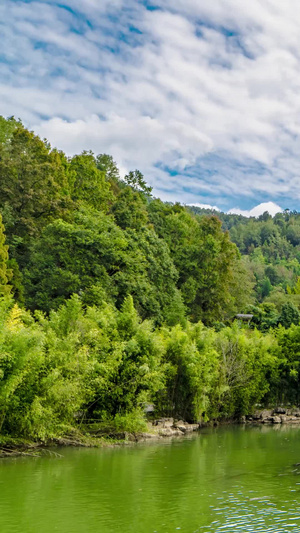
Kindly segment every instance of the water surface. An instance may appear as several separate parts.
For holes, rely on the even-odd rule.
[[[47,455],[40,458],[19,458],[0,461],[0,533],[130,533],[211,532],[215,533],[254,532],[300,532],[300,466],[295,466],[300,460],[300,427],[259,427],[255,428],[245,427],[220,428],[213,430],[206,430],[189,438],[120,448],[98,449],[66,449],[58,450],[62,457]]]

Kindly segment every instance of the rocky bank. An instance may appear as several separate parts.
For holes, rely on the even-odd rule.
[[[255,411],[252,415],[242,418],[241,422],[250,423],[275,424],[300,424],[300,408],[291,408],[277,407],[273,409],[267,409],[259,410]]]

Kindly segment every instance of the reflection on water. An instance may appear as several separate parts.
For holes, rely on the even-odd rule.
[[[0,533],[96,533],[132,532],[141,533],[166,533],[178,530],[188,533],[199,532],[229,533],[238,532],[300,532],[300,466],[295,466],[300,460],[300,428],[284,426],[279,428],[267,427],[248,428],[238,427],[206,430],[198,435],[183,439],[121,448],[100,449],[61,449],[62,458],[47,456],[35,459],[0,460]]]

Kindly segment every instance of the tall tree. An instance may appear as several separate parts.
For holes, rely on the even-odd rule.
[[[11,288],[9,284],[9,280],[11,277],[11,272],[8,268],[8,247],[5,243],[4,224],[3,226],[1,214],[0,217],[0,297],[9,294]]]
[[[152,191],[152,187],[147,185],[143,175],[139,170],[134,170],[136,171],[130,171],[124,178],[125,182],[133,188],[133,189],[141,191],[148,195],[150,195]]]
[[[71,160],[70,168],[74,173],[74,185],[72,193],[72,198],[78,202],[84,202],[88,205],[92,206],[100,211],[107,212],[110,204],[112,202],[113,196],[110,190],[110,184],[105,179],[105,172],[100,170],[97,166],[93,152],[84,152],[80,155],[75,155]]]
[[[40,233],[43,226],[51,220],[63,215],[70,205],[70,185],[67,160],[63,153],[51,149],[50,145],[18,123],[12,130],[11,126],[9,137],[5,136],[0,137],[0,209],[2,213],[9,211],[11,223],[7,230],[8,239],[11,244],[14,235],[26,240]]]
[[[157,232],[168,244],[171,252],[171,256],[179,273],[178,287],[181,291],[185,303],[188,307],[192,319],[197,320],[201,319],[207,324],[227,318],[232,311],[233,296],[231,292],[238,269],[237,267],[240,260],[237,248],[230,240],[228,233],[222,232],[221,223],[215,216],[198,218],[194,217],[181,206],[165,206],[159,202],[150,202],[149,209],[150,219],[154,224]]]

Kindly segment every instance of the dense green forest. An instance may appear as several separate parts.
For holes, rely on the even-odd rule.
[[[287,211],[272,218],[266,213],[257,219],[211,212],[164,202],[154,197],[141,172],[133,170],[122,179],[112,156],[87,152],[69,157],[26,129],[19,120],[0,118],[0,321],[0,435],[45,440],[83,427],[90,421],[119,429],[138,430],[145,426],[145,408],[150,402],[155,408],[154,416],[173,416],[191,421],[236,417],[251,412],[255,404],[299,403],[300,325],[300,214]],[[250,326],[235,320],[236,313],[253,313]]]

